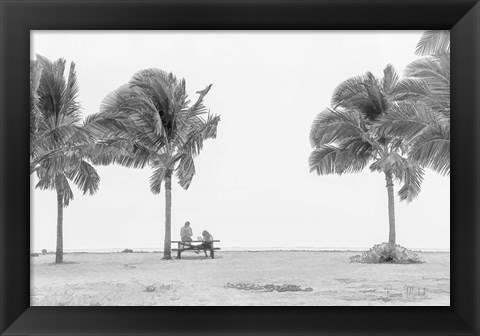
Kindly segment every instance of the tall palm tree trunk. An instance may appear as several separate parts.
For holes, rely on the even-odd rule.
[[[389,170],[385,172],[385,176],[388,198],[388,203],[389,225],[389,243],[393,244],[393,246],[396,242],[395,221],[394,198],[394,191],[393,187],[394,187],[392,176],[392,174]]]
[[[167,171],[165,178],[165,194],[166,198],[165,221],[165,231],[164,250],[164,254],[163,259],[172,259],[171,256],[171,203],[172,199],[171,192],[171,181],[172,171]]]
[[[63,261],[63,197],[62,192],[61,192],[59,187],[57,187],[57,235],[56,252],[56,256],[55,263],[62,263]]]

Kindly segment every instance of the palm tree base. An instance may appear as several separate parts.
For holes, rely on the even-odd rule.
[[[57,253],[55,260],[55,264],[59,264],[63,263],[63,255],[58,255]]]
[[[364,263],[380,263],[403,264],[411,264],[422,263],[424,262],[417,253],[413,251],[401,246],[397,244],[383,242],[385,243],[374,245],[370,250],[366,251],[360,255],[351,256],[350,260],[351,262]]]

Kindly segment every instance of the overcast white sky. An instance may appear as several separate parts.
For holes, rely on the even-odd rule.
[[[137,70],[154,67],[173,72],[176,76],[185,78],[190,97],[195,100],[196,92],[214,83],[204,103],[213,113],[221,115],[217,139],[206,142],[204,150],[196,160],[196,175],[188,191],[173,183],[172,239],[179,239],[180,227],[189,219],[195,238],[205,229],[221,240],[221,247],[367,247],[388,240],[387,194],[383,175],[366,170],[362,173],[342,176],[319,176],[309,172],[308,159],[311,149],[309,141],[310,126],[316,115],[328,106],[333,89],[345,79],[371,71],[381,78],[385,66],[391,62],[401,74],[407,64],[415,59],[414,50],[422,31],[396,32],[304,32],[74,32],[36,31],[31,33],[32,59],[36,52],[53,60],[62,57],[75,62],[80,86],[80,101],[86,115],[97,112],[103,96],[127,82]],[[100,190],[95,196],[84,196],[74,187],[75,198],[64,211],[64,249],[69,250],[121,248],[163,248],[165,194],[153,195],[149,188],[150,167],[140,170],[109,166],[97,168],[101,178]],[[428,171],[419,197],[410,204],[396,202],[397,242],[412,248],[450,248],[450,179]],[[39,191],[32,188],[32,250],[54,250],[56,235],[56,195],[54,191]]]

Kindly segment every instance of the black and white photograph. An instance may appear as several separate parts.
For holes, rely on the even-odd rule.
[[[30,41],[30,306],[450,306],[450,30],[302,31],[167,31],[119,31],[31,30]]]

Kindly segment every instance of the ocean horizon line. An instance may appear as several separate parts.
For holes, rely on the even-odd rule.
[[[220,246],[222,252],[257,252],[280,251],[298,251],[331,252],[362,252],[370,249],[372,247],[324,247],[302,246],[284,247],[286,246],[260,246],[262,247],[256,246],[252,247],[248,246],[225,246],[227,247]],[[163,248],[159,247],[119,247],[115,248],[84,248],[64,249],[64,253],[116,253],[121,252],[126,249],[130,249],[134,252],[142,252],[146,253],[163,252]],[[450,248],[421,248],[411,247],[410,250],[424,252],[450,252]],[[35,250],[30,251],[33,253],[41,253],[41,250]],[[47,252],[53,252],[56,250],[52,249]]]

